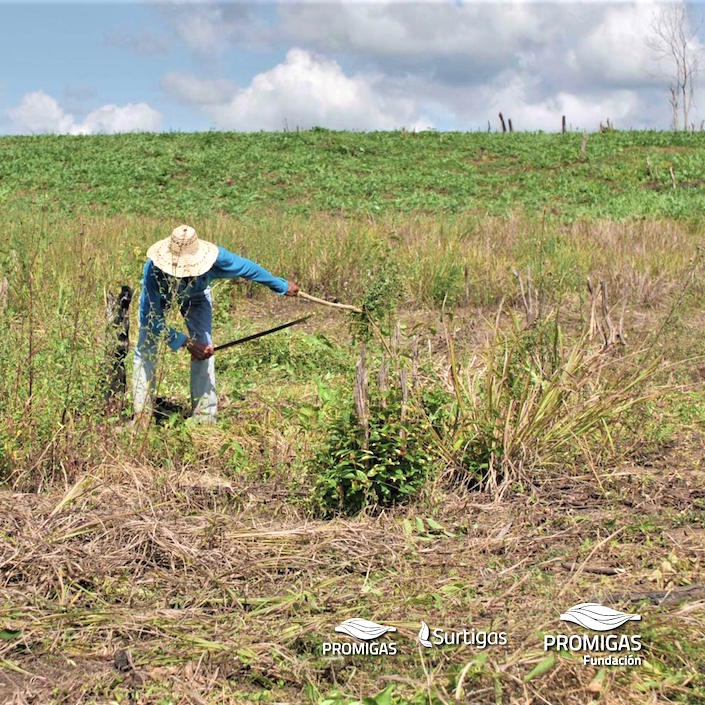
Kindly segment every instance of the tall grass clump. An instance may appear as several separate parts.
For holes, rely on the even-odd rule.
[[[443,441],[451,459],[451,479],[467,487],[487,489],[492,493],[502,492],[514,483],[532,483],[592,458],[604,459],[606,455],[618,449],[617,436],[626,421],[656,393],[653,379],[658,367],[656,359],[646,359],[638,351],[625,356],[617,347],[596,343],[586,331],[569,342],[565,342],[555,313],[523,329],[516,320],[508,331],[497,330],[477,366],[461,370],[452,339],[448,337],[448,345],[452,386],[457,407],[455,423]]]

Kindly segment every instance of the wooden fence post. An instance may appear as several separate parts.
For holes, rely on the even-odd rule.
[[[401,332],[400,329],[400,323],[401,322],[397,321],[394,328],[391,341],[391,349],[395,356],[398,351]]]
[[[133,294],[131,287],[123,285],[117,297],[108,293],[107,319],[108,329],[106,383],[105,396],[108,403],[117,401],[121,406],[122,398],[126,391],[126,374],[125,359],[129,350],[129,309]]]

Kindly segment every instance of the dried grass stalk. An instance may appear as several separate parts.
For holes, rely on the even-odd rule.
[[[367,450],[369,443],[369,400],[368,377],[366,363],[366,347],[363,341],[360,345],[360,356],[356,364],[354,388],[354,398],[357,416],[362,432],[363,448]]]
[[[0,315],[4,312],[7,307],[8,299],[8,292],[9,286],[7,277],[2,277],[0,280]]]

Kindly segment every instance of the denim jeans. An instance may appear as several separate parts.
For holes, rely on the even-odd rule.
[[[148,326],[140,326],[133,367],[133,393],[135,414],[142,412],[153,395],[158,348],[158,341]],[[192,415],[196,420],[208,423],[215,422],[217,410],[217,398],[215,384],[214,356],[212,356],[205,361],[191,360],[190,383]],[[181,312],[184,317],[190,337],[204,343],[212,343],[212,301],[211,292],[209,288],[188,298],[181,307]]]

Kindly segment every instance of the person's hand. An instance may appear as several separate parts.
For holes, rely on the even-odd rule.
[[[285,295],[288,296],[298,296],[300,289],[298,285],[292,281],[288,281],[288,288]]]
[[[186,341],[186,348],[191,354],[192,359],[201,361],[209,358],[214,354],[214,350],[212,344],[207,344],[191,338]]]

